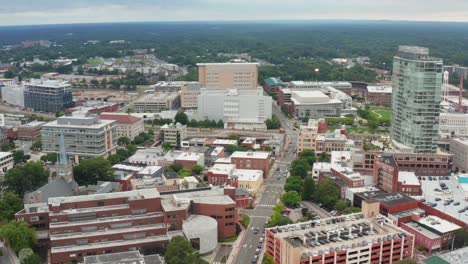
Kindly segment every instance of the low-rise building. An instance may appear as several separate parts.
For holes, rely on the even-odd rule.
[[[213,146],[218,146],[225,147],[231,145],[236,146],[238,145],[238,141],[233,139],[215,139],[212,143]]]
[[[317,89],[325,87],[331,87],[341,91],[349,95],[351,94],[352,86],[353,85],[349,82],[323,82],[303,81],[293,81],[289,84],[291,88],[298,88]]]
[[[439,121],[439,137],[445,138],[454,137],[468,137],[468,114],[464,113],[452,112],[444,112],[440,114]]]
[[[346,215],[305,222],[266,229],[265,244],[267,253],[274,258],[275,263],[282,264],[321,263],[393,263],[403,259],[413,257],[414,241],[414,235],[396,226],[387,218],[379,214],[377,209],[370,212]]]
[[[4,175],[9,169],[13,168],[14,163],[13,154],[10,152],[0,152],[0,175]]]
[[[1,100],[6,103],[15,106],[23,107],[25,106],[24,101],[24,86],[15,84],[11,84],[13,85],[8,85],[1,87],[1,94],[2,96]]]
[[[271,156],[269,152],[265,152],[255,151],[257,152],[249,151],[235,151],[230,157],[230,163],[235,165],[237,169],[260,170],[263,172],[263,177],[266,178],[269,176],[270,168]]]
[[[144,132],[144,123],[143,119],[124,113],[107,113],[105,112],[100,114],[100,118],[103,120],[116,120],[116,137],[118,138],[123,137],[127,137],[132,140],[141,133]]]
[[[173,124],[175,123],[170,123],[172,124],[166,124],[161,127],[160,128],[160,139],[163,145],[168,145],[174,147],[180,148],[182,140],[184,140],[187,136],[187,126],[179,123]]]
[[[128,160],[129,163],[138,165],[157,166],[162,166],[160,165],[159,165],[159,161],[165,156],[164,152],[161,148],[157,147],[152,147],[150,148],[138,149],[135,154],[129,157]]]
[[[307,126],[301,126],[298,133],[297,144],[297,152],[299,153],[306,149],[316,151],[316,138],[320,132],[320,134],[326,133],[328,129],[328,125],[325,119],[320,119],[316,120],[314,119],[310,119]]]
[[[84,256],[84,260],[83,264],[110,264],[114,263],[125,264],[135,263],[142,264],[164,264],[163,260],[159,254],[151,255],[142,255],[139,251],[135,250],[136,251],[131,251],[115,253],[101,254],[100,255]]]
[[[326,95],[320,91],[293,91],[291,95],[292,108],[295,116],[299,118],[310,117],[339,117],[342,113],[342,109],[344,109],[343,102],[337,99],[331,99]]]
[[[44,122],[36,121],[32,121],[32,122],[19,126],[17,131],[19,140],[32,141],[33,141],[37,140],[41,138],[41,134],[42,126],[46,123]]]
[[[381,106],[391,106],[392,98],[392,87],[390,86],[367,86],[367,89],[365,97],[366,101],[371,104]]]
[[[268,92],[273,93],[275,93],[279,91],[279,89],[286,87],[286,84],[278,78],[274,77],[271,77],[264,80],[264,84],[263,88]]]
[[[249,193],[250,194],[256,194],[261,186],[262,186],[263,180],[263,172],[260,170],[235,169],[233,172],[231,177],[236,179],[237,183],[236,187],[246,189]]]
[[[330,132],[331,133],[319,134],[317,135],[315,141],[315,154],[319,154],[323,152],[327,152],[328,153],[334,151],[349,151],[353,149],[354,145],[354,141],[347,139],[346,135],[344,134],[343,130],[336,130],[334,133]]]
[[[237,178],[234,178],[233,175],[234,172],[236,167],[232,164],[215,164],[214,166],[209,169],[206,175],[208,180],[208,184],[215,186],[219,186],[230,185],[235,187],[239,186],[237,184]]]
[[[457,171],[465,172],[468,171],[468,139],[466,138],[451,138],[450,141],[450,152],[453,153],[453,168]]]
[[[105,157],[114,153],[117,147],[116,128],[114,120],[100,120],[98,116],[89,115],[87,116],[63,116],[42,126],[41,137],[42,137],[43,151],[46,153],[53,153],[58,154],[60,151],[59,147],[60,137],[63,135],[66,152],[69,159],[78,164],[79,160],[85,158]]]
[[[167,93],[161,92],[159,93],[151,94],[147,94],[137,100],[133,104],[133,109],[137,112],[158,112],[164,110],[172,110],[180,108],[180,93]]]

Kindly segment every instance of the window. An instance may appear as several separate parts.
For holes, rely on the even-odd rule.
[[[100,207],[105,205],[104,202],[105,201],[98,201],[97,203],[97,207],[98,205]]]

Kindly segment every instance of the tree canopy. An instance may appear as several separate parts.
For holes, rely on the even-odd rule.
[[[302,198],[300,194],[294,191],[290,191],[285,193],[281,196],[281,201],[287,206],[293,206],[295,205],[302,200]]]
[[[14,193],[10,192],[4,192],[0,200],[0,220],[5,220],[9,221],[14,219],[14,214],[23,209],[23,200]]]
[[[30,162],[23,164],[25,165],[15,167],[7,171],[5,175],[5,179],[2,184],[7,190],[12,192],[16,194],[21,198],[27,192],[33,191],[47,183],[49,175],[48,171],[44,167],[42,163],[38,161],[39,162]]]
[[[189,122],[188,115],[183,112],[179,111],[175,116],[174,121],[175,123],[179,123],[183,125],[187,125]]]
[[[22,221],[11,221],[0,228],[0,239],[6,242],[6,245],[11,248],[14,252],[18,254],[22,249],[27,248],[33,248],[37,242],[37,238],[34,229],[26,223]]]
[[[73,172],[75,180],[79,185],[92,185],[97,184],[98,181],[113,181],[113,171],[112,167],[111,162],[101,157],[90,159],[83,159],[78,165],[73,168]]]
[[[164,259],[167,264],[184,264],[188,263],[195,264],[203,264],[207,261],[202,260],[198,252],[192,247],[191,243],[181,236],[174,236],[170,241],[167,247],[166,253],[164,255]]]

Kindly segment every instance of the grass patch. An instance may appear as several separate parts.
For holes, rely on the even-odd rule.
[[[392,111],[391,108],[379,107],[371,107],[370,112],[371,114],[377,118],[388,119],[388,120],[391,119],[391,115]]]
[[[251,218],[247,215],[244,214],[242,217],[242,220],[239,222],[241,223],[243,227],[247,229],[251,221]]]
[[[97,58],[91,58],[93,59],[89,59],[88,58],[87,63],[93,65],[91,66],[96,66],[104,63],[105,62],[101,59]]]
[[[238,236],[236,236],[238,235],[226,238],[218,238],[218,242],[221,243],[233,242],[237,240]]]

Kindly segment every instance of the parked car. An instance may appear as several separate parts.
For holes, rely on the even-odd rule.
[[[435,198],[435,201],[441,201],[441,198]]]
[[[452,205],[456,206],[460,205],[460,202],[456,202]]]

